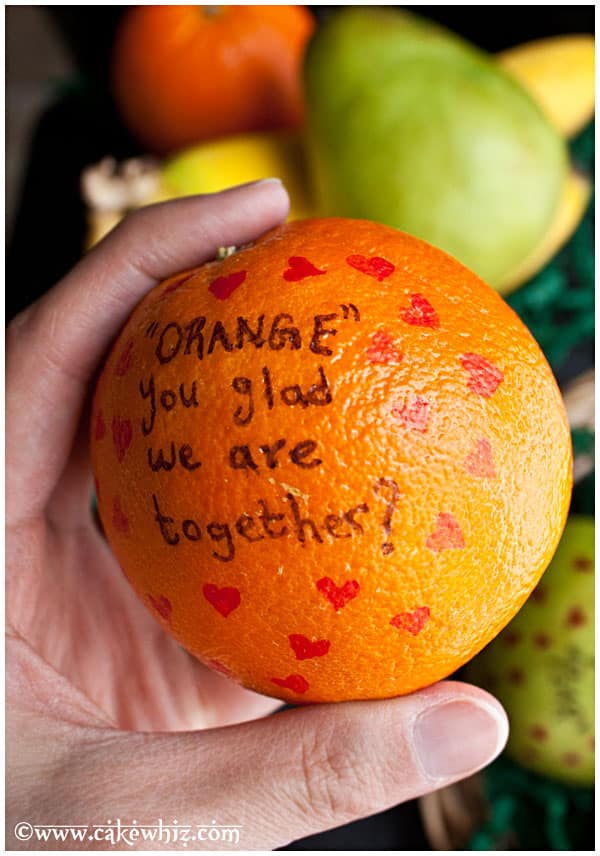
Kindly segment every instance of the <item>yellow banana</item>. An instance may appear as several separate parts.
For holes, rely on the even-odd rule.
[[[594,66],[595,44],[592,35],[569,35],[544,39],[523,44],[497,54],[497,60],[506,71],[515,77],[538,103],[549,119],[564,136],[570,138],[585,126],[594,114]]]
[[[507,294],[514,290],[533,276],[554,256],[569,239],[577,227],[586,209],[591,193],[591,181],[585,176],[572,169],[565,182],[562,195],[553,220],[548,231],[542,240],[511,275],[497,286],[496,290],[503,294]]]

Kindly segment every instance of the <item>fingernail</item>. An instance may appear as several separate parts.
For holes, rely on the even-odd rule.
[[[283,183],[281,179],[277,177],[268,177],[262,179],[250,181],[243,184],[239,185],[237,189],[241,188],[262,186],[263,185],[274,185],[282,187]]]
[[[502,749],[508,735],[508,724],[505,716],[491,706],[465,701],[456,700],[434,706],[423,711],[417,719],[414,729],[414,744],[423,769],[427,776],[433,779],[448,779],[468,775],[483,767],[497,756]]]
[[[257,185],[273,183],[280,185],[282,185],[282,180],[278,177],[266,177],[268,178],[261,179],[255,182]]]
[[[254,188],[265,185],[270,185],[274,187],[284,188],[282,180],[277,177],[269,177],[264,179],[254,180],[230,187],[218,192],[221,194],[236,193],[243,189]]]

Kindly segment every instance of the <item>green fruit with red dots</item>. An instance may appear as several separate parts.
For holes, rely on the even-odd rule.
[[[530,770],[571,784],[590,785],[594,779],[594,523],[591,517],[571,516],[552,562],[528,601],[511,623],[470,665],[467,671],[469,679],[493,692],[505,706],[510,720],[510,734],[506,753]]]

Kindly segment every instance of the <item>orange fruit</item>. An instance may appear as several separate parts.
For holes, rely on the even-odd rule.
[[[304,6],[142,6],[132,6],[122,20],[116,35],[112,65],[115,97],[124,120],[132,132],[152,151],[165,152],[176,150],[208,138],[248,131],[300,127],[304,116],[304,102],[301,81],[301,69],[305,46],[314,28],[314,19]]]
[[[416,690],[448,675],[486,645],[520,608],[550,561],[565,523],[571,488],[571,439],[559,391],[537,343],[501,297],[453,258],[415,238],[367,221],[319,219],[285,224],[230,257],[171,278],[149,293],[132,315],[108,359],[94,397],[91,444],[101,518],[111,545],[136,593],[169,633],[196,657],[259,692],[291,700],[322,701],[386,697]]]

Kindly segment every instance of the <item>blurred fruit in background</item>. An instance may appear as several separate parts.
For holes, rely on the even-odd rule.
[[[560,198],[553,217],[542,238],[516,268],[495,287],[501,294],[508,294],[533,277],[556,254],[572,235],[581,221],[591,197],[592,185],[590,178],[571,167],[564,181]]]
[[[89,249],[106,235],[128,213],[140,207],[172,198],[173,194],[169,194],[163,186],[161,179],[159,162],[152,157],[130,159],[120,163],[111,157],[105,157],[100,162],[84,169],[80,179],[82,197],[86,206],[87,227],[85,241],[85,249]]]
[[[574,233],[590,201],[591,180],[569,166],[565,135],[573,134],[592,117],[594,104],[593,37],[567,36],[530,42],[493,56],[480,51],[446,29],[404,11],[384,7],[341,9],[321,24],[308,52],[304,80],[310,103],[309,128],[302,125],[304,95],[300,69],[314,20],[303,6],[243,7],[138,6],[125,13],[113,55],[117,97],[125,120],[153,152],[171,151],[169,158],[150,167],[146,158],[116,165],[109,161],[85,171],[83,183],[89,223],[88,246],[104,235],[128,210],[163,198],[211,192],[273,175],[281,177],[291,193],[290,220],[325,215],[366,217],[424,238],[462,260],[502,293],[507,295],[539,272]],[[273,125],[295,125],[297,132],[251,131]],[[279,106],[290,108],[284,119]]]
[[[82,175],[82,193],[87,206],[88,228],[86,246],[92,246],[117,224],[127,212],[148,204],[197,193],[212,193],[240,184],[273,176],[281,177],[291,198],[289,220],[303,219],[316,215],[309,196],[305,169],[303,144],[299,136],[286,132],[258,133],[233,136],[205,142],[184,150],[162,161],[154,158],[135,158],[118,164],[111,157],[87,168]]]
[[[543,109],[550,120],[564,136],[571,137],[580,131],[591,118],[594,112],[595,86],[595,41],[591,35],[570,35],[539,40],[516,46],[499,54],[497,58],[504,69],[518,79]]]
[[[402,11],[383,8],[345,8],[318,29],[307,54],[307,94],[309,106],[309,150],[317,202],[324,213],[373,219],[414,234],[449,252],[500,290],[514,280],[514,273],[546,235],[558,209],[568,173],[568,157],[563,139],[528,94],[488,56],[448,31]]]
[[[592,785],[594,778],[594,521],[591,517],[572,515],[569,519],[555,556],[529,600],[509,625],[467,668],[465,677],[495,694],[506,708],[511,723],[507,754],[530,770],[570,784]]]
[[[196,146],[179,153],[168,159],[162,169],[162,178],[165,188],[174,195],[216,192],[232,186],[267,177],[276,176],[281,178],[289,193],[291,202],[290,220],[307,218],[314,215],[309,198],[305,172],[303,143],[299,136],[286,133],[254,133],[225,138]]]
[[[116,36],[113,60],[113,77],[116,100],[126,124],[151,153],[168,153],[208,138],[248,131],[300,127],[304,114],[304,100],[301,83],[301,68],[305,47],[314,27],[313,17],[304,6],[191,6],[132,6],[122,20]]]

